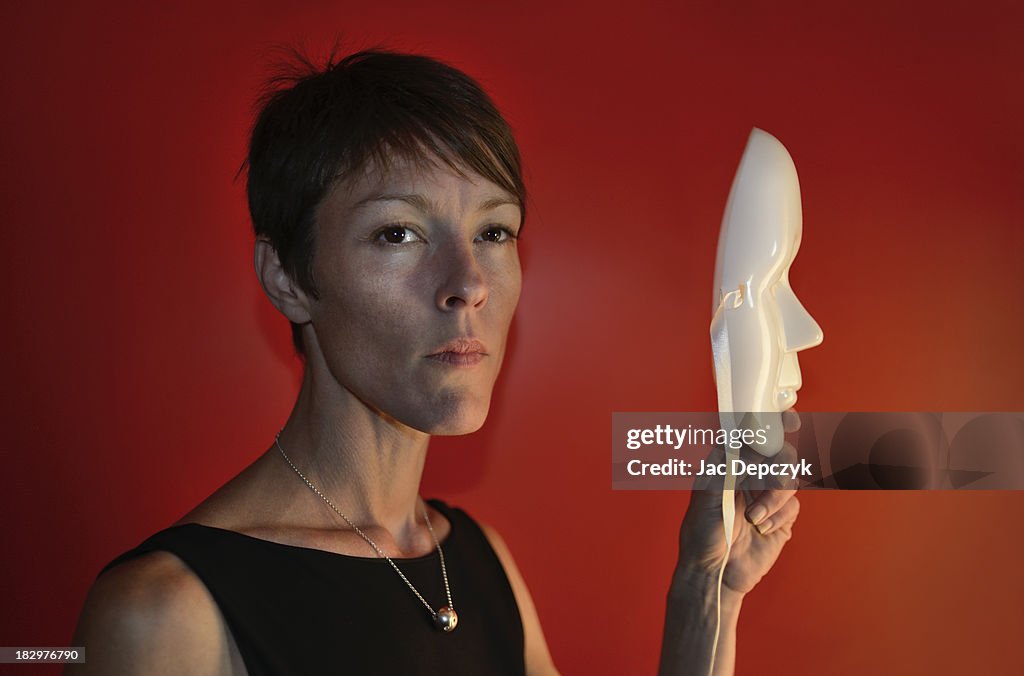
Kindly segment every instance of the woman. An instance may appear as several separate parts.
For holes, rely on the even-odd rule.
[[[529,593],[501,536],[451,506],[419,498],[419,485],[430,435],[474,432],[484,423],[522,283],[517,247],[526,202],[518,151],[506,123],[478,85],[464,74],[426,57],[371,51],[353,55],[319,70],[310,66],[275,81],[254,128],[248,159],[248,196],[256,235],[255,270],[270,301],[292,324],[294,342],[306,365],[294,410],[278,436],[261,457],[178,522],[107,566],[89,594],[75,641],[87,649],[87,673],[556,673]],[[706,673],[714,638],[717,568],[724,552],[719,492],[695,493],[681,532],[681,557],[671,588],[662,661],[663,673]],[[737,613],[743,596],[770,567],[790,533],[798,505],[791,492],[765,492],[748,510],[761,532],[741,523],[725,575],[717,671],[730,671]]]

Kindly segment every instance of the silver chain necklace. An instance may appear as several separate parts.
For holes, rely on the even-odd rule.
[[[287,463],[310,489],[317,495],[335,512],[383,558],[387,561],[414,594],[427,609],[438,628],[445,632],[452,632],[458,624],[458,619],[452,600],[443,551],[430,522],[425,503],[423,507],[424,519],[438,552],[448,605],[440,607],[436,613],[429,604],[392,559],[383,552],[373,540],[369,537],[344,514],[340,509],[303,475],[284,450],[279,441],[280,431],[275,437],[275,445]]]

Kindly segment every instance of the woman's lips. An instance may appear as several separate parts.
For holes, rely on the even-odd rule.
[[[447,342],[426,357],[442,364],[458,367],[470,367],[481,363],[487,355],[486,347],[479,340],[463,338]]]
[[[471,353],[463,354],[451,352],[444,352],[430,355],[426,358],[445,364],[460,367],[468,367],[473,366],[479,363],[484,359],[485,355],[478,353]]]

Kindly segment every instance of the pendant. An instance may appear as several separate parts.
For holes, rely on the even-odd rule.
[[[447,633],[452,632],[456,627],[458,623],[458,617],[455,611],[447,606],[442,606],[436,614],[434,620],[439,629]]]

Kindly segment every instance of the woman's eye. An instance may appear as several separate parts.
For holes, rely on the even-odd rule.
[[[393,225],[395,226],[389,226],[381,230],[377,235],[377,240],[389,244],[403,244],[421,240],[412,230],[404,226]]]
[[[508,228],[500,226],[490,226],[481,233],[480,238],[483,241],[495,243],[503,243],[512,239],[514,239],[514,235]]]

